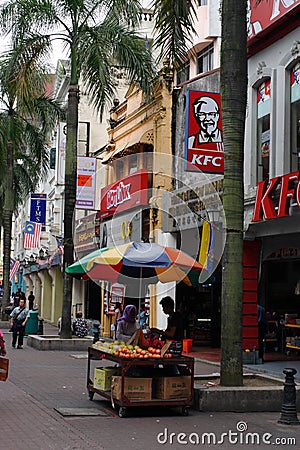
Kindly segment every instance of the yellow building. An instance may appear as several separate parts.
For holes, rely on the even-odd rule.
[[[170,246],[170,242],[166,242],[167,236],[162,233],[162,193],[173,189],[172,174],[173,170],[172,161],[172,75],[165,66],[155,84],[151,101],[146,101],[145,96],[141,90],[132,84],[126,95],[126,101],[120,104],[116,99],[110,115],[109,143],[102,161],[106,168],[106,186],[101,195],[101,209],[100,240],[103,246],[119,245],[126,242],[143,240]],[[117,298],[114,288],[110,285],[106,287],[109,292],[104,295],[101,320],[105,336],[112,335],[111,327],[114,304]],[[150,326],[157,326],[157,306],[159,286],[151,285],[150,290]],[[113,208],[106,203],[107,194],[111,199],[112,192],[120,192],[123,186],[132,189],[127,198],[121,198]],[[133,303],[135,295],[131,292],[132,286],[127,285],[125,297]]]

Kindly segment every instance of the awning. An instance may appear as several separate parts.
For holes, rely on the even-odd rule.
[[[136,151],[135,147],[138,146],[148,144],[152,144],[153,146],[153,130],[149,130],[148,132],[144,133],[142,137],[139,140],[135,139],[130,141],[124,145],[120,146],[119,148],[117,144],[116,144],[114,149],[113,149],[104,156],[102,160],[102,164],[106,164],[112,161],[113,159],[121,157],[129,154],[131,149],[132,152],[136,152]],[[110,146],[113,147],[113,145]]]
[[[130,149],[131,149],[142,144],[141,142],[132,142],[130,143],[125,145],[124,147],[115,149],[114,151],[108,153],[102,160],[102,164],[106,164],[112,161],[116,158],[119,158],[126,155],[130,153]]]

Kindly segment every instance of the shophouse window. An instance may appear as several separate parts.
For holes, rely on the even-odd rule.
[[[214,43],[210,44],[210,45],[200,52],[199,52],[197,57],[198,61],[198,73],[203,73],[213,69],[214,48]]]
[[[291,71],[290,76],[290,87],[291,109],[291,172],[300,170],[300,61],[294,65]]]
[[[137,155],[136,153],[129,155],[129,174],[131,174],[137,171]]]
[[[124,176],[124,167],[122,159],[120,159],[115,161],[116,175],[116,180],[121,180]]]
[[[183,68],[177,71],[177,84],[180,84],[184,82],[189,80],[190,78],[190,63],[189,61],[185,63]]]
[[[153,155],[152,151],[144,151],[143,156],[143,167],[141,168],[148,170],[150,173],[153,169]]]
[[[257,91],[257,119],[258,117],[257,126],[257,182],[265,180],[269,178],[270,154],[270,122],[271,102],[271,98],[270,79],[263,82],[259,87]]]
[[[207,5],[207,1],[209,0],[198,0],[198,5],[201,6]]]

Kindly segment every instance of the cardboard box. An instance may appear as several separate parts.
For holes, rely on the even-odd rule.
[[[94,369],[94,388],[104,391],[110,391],[111,389],[111,385],[113,376],[118,375],[122,372],[120,367],[98,367]]]
[[[191,390],[191,376],[177,376],[173,377],[159,377],[153,379],[153,398],[161,399],[165,400],[172,399],[177,399],[186,398],[190,396]]]
[[[134,378],[128,377],[124,377],[124,394],[131,400],[151,400],[152,396],[152,378],[142,378],[138,377]],[[111,390],[112,392],[112,397],[118,400],[122,399],[121,398],[121,390],[122,376],[114,376],[112,382]]]

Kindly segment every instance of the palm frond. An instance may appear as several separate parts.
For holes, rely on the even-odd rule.
[[[177,0],[153,0],[152,6],[154,11],[155,21],[155,35],[154,48],[159,49],[160,56],[160,60],[166,59],[170,65],[181,66],[187,51],[192,42],[191,34],[196,33],[193,23],[196,16],[194,5],[192,0],[181,1]]]
[[[149,93],[150,87],[150,83],[154,75],[152,67],[151,55],[146,48],[144,40],[136,34],[113,21],[111,20],[105,22],[98,27],[88,28],[85,33],[81,36],[79,58],[79,63],[84,85],[92,99],[92,103],[98,112],[102,115],[105,102],[112,100],[115,88],[118,80],[114,76],[114,67],[120,66],[127,75],[130,82],[135,82],[140,85],[145,92]]]

